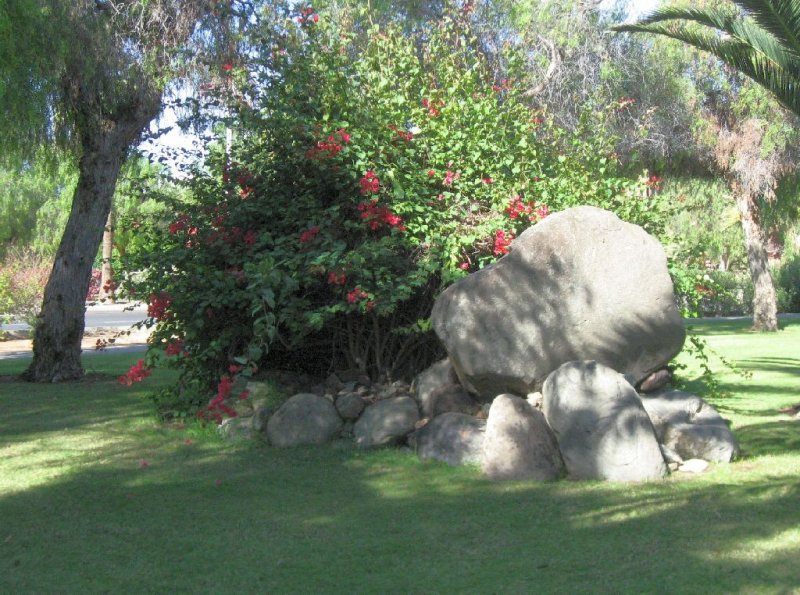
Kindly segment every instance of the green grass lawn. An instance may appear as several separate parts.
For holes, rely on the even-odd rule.
[[[593,482],[489,483],[474,470],[420,462],[413,454],[394,450],[363,452],[344,447],[279,450],[252,443],[227,444],[197,427],[182,428],[157,424],[143,395],[150,387],[170,380],[163,372],[132,388],[117,386],[113,376],[124,372],[137,356],[110,354],[85,358],[90,379],[69,385],[33,385],[7,381],[0,384],[0,592],[523,592],[800,593],[800,423],[777,411],[800,400],[800,319],[793,319],[777,336],[746,333],[746,323],[701,323],[697,327],[714,349],[754,374],[750,381],[725,372],[721,381],[732,396],[714,403],[732,422],[745,456],[731,465],[716,465],[702,475],[677,474],[662,482],[638,485]],[[20,372],[25,361],[2,361],[0,375]]]

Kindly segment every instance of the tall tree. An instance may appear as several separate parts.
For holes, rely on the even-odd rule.
[[[79,178],[70,214],[45,291],[34,337],[34,358],[24,376],[31,380],[53,382],[81,377],[80,345],[84,329],[85,300],[92,267],[109,214],[117,178],[130,150],[160,111],[165,87],[181,65],[179,50],[185,46],[205,9],[204,2],[185,0],[8,0],[0,11],[0,63],[4,64],[0,94],[4,123],[18,117],[11,129],[17,133],[15,148],[23,155],[26,145],[60,140],[71,147],[78,160]]]
[[[673,38],[714,55],[735,71],[746,75],[769,92],[778,102],[795,115],[800,115],[800,1],[765,0],[761,1],[732,1],[701,8],[666,7],[658,10],[637,23],[614,27],[618,31],[653,33]],[[746,244],[749,267],[754,286],[754,330],[773,331],[778,329],[775,287],[769,269],[764,231],[759,210],[759,197],[774,197],[774,190],[781,177],[796,167],[796,161],[789,155],[780,153],[765,143],[766,125],[763,119],[750,114],[736,114],[726,105],[710,102],[710,123],[716,134],[714,160],[717,169],[728,183],[739,211]]]

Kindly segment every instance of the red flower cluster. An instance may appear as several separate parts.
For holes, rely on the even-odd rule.
[[[360,218],[366,221],[371,230],[376,231],[384,224],[396,228],[402,232],[406,231],[406,227],[402,222],[402,218],[394,213],[385,206],[379,206],[377,199],[371,200],[373,201],[361,203],[357,207],[360,212]]]
[[[299,240],[300,243],[306,243],[312,241],[320,232],[320,228],[317,226],[312,226],[306,230],[300,235]]]
[[[253,230],[248,230],[243,237],[243,241],[246,245],[251,246],[255,244],[257,240],[257,233]]]
[[[224,63],[222,66],[222,70],[226,72],[230,72],[233,68],[233,64],[231,63]]]
[[[325,141],[318,141],[315,146],[308,150],[306,153],[307,158],[314,159],[333,158],[343,149],[345,145],[349,143],[351,135],[343,128],[337,130],[334,134],[329,135]]]
[[[151,375],[151,370],[147,369],[143,359],[139,359],[135,365],[130,367],[130,368],[126,375],[119,376],[117,379],[120,384],[130,386],[135,382],[140,382]]]
[[[421,102],[422,107],[426,109],[431,117],[438,117],[440,114],[439,108],[445,107],[445,102],[440,100],[438,102],[430,100],[427,98],[423,98]]]
[[[491,177],[487,176],[482,178],[481,177],[481,182],[487,185],[490,185],[494,183],[494,181]]]
[[[313,8],[309,6],[301,10],[300,16],[298,16],[296,20],[298,24],[302,25],[306,25],[312,23],[318,23],[319,19],[319,15],[315,13]]]
[[[148,316],[157,320],[162,320],[166,318],[167,310],[171,303],[171,297],[169,293],[163,292],[150,295],[148,301]]]
[[[380,182],[374,171],[368,170],[360,180],[361,195],[374,194],[380,192]]]
[[[466,261],[462,261],[458,266],[458,268],[464,271],[465,271],[469,270],[470,266],[470,263]]]
[[[527,216],[532,222],[537,220],[546,218],[549,214],[549,209],[547,205],[542,205],[536,208],[533,201],[524,203],[519,195],[515,195],[510,201],[504,211],[510,219],[514,220],[522,216]]]
[[[414,135],[412,132],[403,130],[391,123],[388,127],[397,134],[398,137],[405,141],[413,141]]]
[[[656,191],[661,189],[662,180],[659,176],[653,175],[648,178],[648,179],[645,183],[646,186]]]
[[[452,186],[453,182],[460,177],[460,173],[454,172],[448,169],[443,180],[443,185],[448,186]]]
[[[370,296],[359,287],[357,287],[351,291],[347,295],[347,299],[348,303],[353,304],[361,300],[369,297]]]
[[[347,278],[344,272],[336,272],[332,271],[328,273],[327,282],[332,285],[345,285]]]
[[[187,229],[190,220],[188,215],[184,214],[180,214],[177,218],[173,223],[169,225],[169,232],[172,236],[176,234],[180,231],[183,231]]]
[[[165,349],[165,354],[168,356],[174,356],[182,353],[184,344],[183,340],[177,339],[169,342]]]
[[[534,202],[524,203],[519,195],[515,195],[511,199],[504,211],[509,217],[510,219],[514,220],[524,215],[530,216],[533,210]]]
[[[495,232],[493,252],[496,256],[501,256],[509,252],[509,247],[514,238],[513,232],[507,232],[501,229],[500,229]]]

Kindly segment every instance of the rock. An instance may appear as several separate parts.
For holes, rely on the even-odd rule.
[[[663,368],[650,374],[642,381],[638,387],[638,391],[641,393],[652,393],[664,387],[672,381],[672,372],[667,368]]]
[[[488,417],[481,464],[482,471],[492,480],[554,480],[563,475],[564,466],[555,438],[542,413],[524,399],[512,395],[504,394],[496,397],[492,403]]]
[[[354,430],[355,441],[358,446],[366,448],[398,443],[404,440],[405,436],[414,430],[415,424],[419,419],[419,411],[415,400],[410,397],[394,397],[375,402],[367,407],[355,425]]]
[[[680,464],[684,462],[682,457],[677,453],[670,448],[664,445],[665,444],[660,444],[660,449],[663,457],[668,464]]]
[[[430,366],[415,377],[413,384],[413,391],[424,416],[429,417],[433,415],[434,408],[433,395],[436,391],[444,387],[451,386],[458,383],[458,378],[448,358],[446,358]]]
[[[366,407],[366,403],[362,397],[354,393],[350,392],[339,395],[335,402],[336,409],[341,417],[345,420],[354,420],[358,418]]]
[[[685,460],[696,458],[716,462],[730,462],[739,452],[737,441],[725,421],[716,410],[702,399],[692,394],[673,389],[669,389],[646,395],[640,395],[641,401],[655,428],[658,440]]]
[[[330,392],[334,394],[339,391],[343,388],[343,382],[336,373],[331,373],[327,378],[325,382],[325,386],[326,392]]]
[[[709,462],[704,460],[695,458],[696,459],[690,459],[685,461],[678,466],[678,470],[682,472],[695,473],[701,473],[706,470],[709,466]]]
[[[526,397],[527,402],[532,406],[537,409],[541,410],[543,402],[543,396],[541,392],[535,392],[533,393],[529,393]]]
[[[663,366],[681,350],[685,336],[663,250],[659,242],[640,227],[623,222],[610,212],[585,205],[554,214],[522,233],[512,244],[510,253],[493,264],[453,284],[436,299],[431,318],[435,332],[442,341],[462,385],[486,401],[503,392],[524,395],[539,389],[549,373],[564,363],[576,360],[595,360],[633,378],[636,383]]]
[[[253,404],[262,399],[269,399],[273,397],[275,393],[275,388],[273,384],[269,382],[253,381],[252,380],[247,382],[245,389],[248,393],[249,398]]]
[[[217,428],[220,435],[224,438],[232,441],[253,439],[256,435],[252,427],[252,420],[248,417],[234,417],[225,419]]]
[[[555,435],[569,475],[576,479],[600,479],[616,481],[639,481],[663,478],[667,472],[667,467],[660,450],[653,426],[634,388],[617,372],[596,361],[565,363],[548,377],[543,388],[543,412]]]
[[[444,462],[450,465],[459,465],[472,463],[479,464],[482,456],[486,423],[466,414],[455,412],[449,412],[435,417],[413,434],[413,443],[420,458],[424,460],[432,459]]]
[[[452,384],[440,388],[432,393],[430,400],[433,404],[433,416],[438,416],[445,413],[451,412],[462,413],[468,415],[473,415],[479,410],[480,406],[459,384]]]
[[[334,406],[329,400],[317,395],[308,393],[300,393],[289,398],[269,419],[267,423],[267,436],[271,445],[279,447],[289,447],[310,444],[321,444],[332,440],[340,431],[343,423]]]
[[[261,399],[253,402],[253,416],[251,420],[252,427],[255,432],[265,432],[269,418],[276,412],[279,407],[279,405],[267,399]]]

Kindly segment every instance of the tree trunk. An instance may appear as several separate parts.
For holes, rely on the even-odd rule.
[[[85,302],[91,277],[92,265],[104,232],[118,175],[124,160],[128,145],[119,146],[119,135],[112,133],[101,134],[90,143],[84,141],[83,154],[79,164],[79,181],[73,197],[71,212],[44,292],[42,308],[38,318],[33,340],[33,360],[23,377],[36,382],[56,382],[80,378],[84,374],[80,358],[85,319]]]
[[[741,222],[744,234],[749,267],[754,289],[753,306],[753,330],[765,332],[778,331],[777,306],[777,300],[775,288],[768,264],[768,257],[765,242],[765,236],[760,223],[758,208],[754,198],[747,193],[738,188],[734,187],[734,195],[740,215]]]
[[[109,212],[105,226],[102,241],[102,263],[99,296],[100,299],[109,301],[113,304],[115,291],[114,286],[112,262],[114,230],[114,220],[113,207]]]

